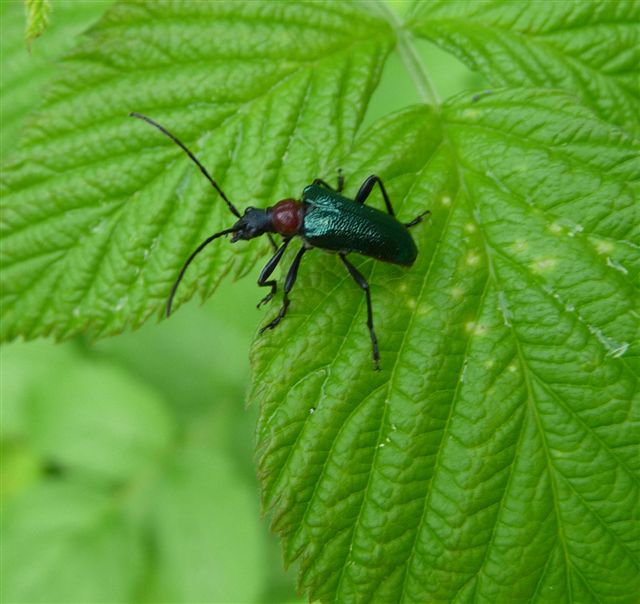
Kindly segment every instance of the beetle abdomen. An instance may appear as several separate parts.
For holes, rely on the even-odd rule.
[[[391,215],[366,205],[359,204],[336,193],[317,186],[313,185],[305,189],[303,199],[306,208],[303,226],[300,233],[308,243],[321,249],[343,252],[356,252],[383,261],[405,265],[412,265],[417,255],[417,249],[413,240],[406,227]]]

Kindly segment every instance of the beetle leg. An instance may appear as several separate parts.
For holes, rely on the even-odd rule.
[[[279,311],[278,315],[268,324],[262,328],[259,333],[261,334],[266,330],[275,328],[286,314],[290,301],[288,295],[292,288],[296,280],[298,271],[302,257],[308,248],[303,246],[297,254],[286,276],[284,289],[283,304]]]
[[[273,250],[274,250],[274,252],[278,250],[278,247],[271,233],[267,233],[267,235]]]
[[[349,262],[344,254],[340,253],[339,256],[347,269],[360,288],[364,290],[366,296],[368,316],[367,320],[372,346],[372,353],[376,371],[380,370],[379,361],[379,353],[377,339],[374,329],[373,322],[373,317],[371,297],[369,284],[361,273]]]
[[[337,190],[335,189],[325,181],[323,179],[317,178],[315,178],[312,184],[316,185],[320,185],[332,191],[333,191]]]
[[[337,188],[335,188],[330,185],[322,179],[318,178],[314,179],[312,184],[316,185],[320,185],[332,191],[335,191],[339,193],[343,192],[344,184],[344,178],[341,167],[338,170]]]
[[[382,193],[388,213],[392,216],[396,216],[385,188],[380,178],[376,175],[371,175],[362,184],[355,198],[356,203],[364,204],[376,183],[378,184]]]
[[[291,240],[287,239],[276,252],[272,258],[268,262],[262,270],[260,274],[257,282],[260,287],[271,287],[271,292],[264,297],[257,305],[258,308],[272,299],[277,290],[277,284],[276,280],[267,280],[271,275],[280,261],[287,247]]]
[[[410,228],[422,222],[424,217],[427,216],[431,214],[431,210],[426,210],[419,215],[411,221],[407,223],[403,223],[405,227]]]

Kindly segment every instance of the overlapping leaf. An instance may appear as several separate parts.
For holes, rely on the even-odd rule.
[[[2,565],[3,582],[1,587],[3,600],[17,602],[59,601],[70,602],[126,602],[135,591],[139,577],[144,570],[144,552],[129,519],[122,514],[108,493],[97,492],[85,486],[47,481],[26,493],[8,512],[9,521],[3,517],[3,539],[6,549],[11,555],[3,556]],[[40,555],[34,561],[34,552]]]
[[[640,102],[640,79],[637,74],[640,61],[640,4],[634,1],[624,2],[570,1],[566,2],[508,3],[494,1],[416,2],[406,27],[451,51],[473,68],[479,70],[497,86],[519,86],[528,85],[560,88],[577,93],[584,104],[592,109],[605,120],[618,125],[636,135],[640,134],[639,106]]]
[[[638,206],[638,146],[565,97],[529,89],[485,96],[474,102],[469,94],[447,105],[441,119],[424,109],[409,110],[377,124],[362,141],[347,165],[350,191],[373,165],[384,177],[402,220],[430,208],[434,221],[414,228],[421,254],[413,269],[401,269],[365,260],[358,264],[371,283],[382,358],[382,373],[373,372],[363,296],[334,257],[306,257],[286,324],[258,340],[254,352],[256,372],[251,398],[262,402],[259,436],[264,501],[284,542],[286,560],[299,560],[301,584],[322,601],[522,601],[531,600],[628,602],[639,586],[638,526],[633,521],[639,494],[637,435],[627,424],[638,401],[638,272],[640,265]]]
[[[251,478],[251,438],[237,438],[238,433],[250,434],[254,413],[246,413],[238,401],[243,397],[242,360],[247,347],[234,351],[228,334],[242,322],[192,308],[189,328],[184,330],[184,316],[163,329],[154,328],[103,342],[88,355],[75,344],[56,346],[46,342],[7,345],[0,348],[2,419],[0,426],[2,496],[0,578],[0,597],[3,602],[179,602],[283,602],[294,589],[280,577],[280,557],[275,542],[267,541],[259,514],[255,480]],[[213,332],[225,341],[225,356],[217,352],[220,343],[209,336]],[[271,600],[263,595],[269,588]]]
[[[24,0],[27,16],[27,23],[25,35],[26,41],[30,48],[33,41],[45,31],[49,24],[51,8],[51,4],[50,0]]]
[[[157,391],[143,384],[112,364],[88,361],[70,349],[52,351],[42,344],[34,349],[2,348],[3,379],[1,395],[3,404],[2,445],[3,507],[1,521],[4,553],[0,561],[0,597],[7,602],[125,602],[139,590],[141,579],[148,572],[146,544],[132,509],[143,500],[149,484],[158,473],[158,464],[173,450],[171,417]],[[5,481],[21,475],[20,468],[11,467],[17,457],[29,460],[33,467],[32,473],[14,494]]]
[[[421,253],[410,270],[362,260],[357,263],[372,284],[383,371],[373,372],[363,296],[335,258],[315,253],[305,258],[289,315],[278,331],[264,335],[254,346],[255,375],[251,399],[261,403],[259,434],[264,503],[284,541],[286,561],[299,560],[302,587],[325,601],[514,601],[525,600],[629,602],[638,590],[637,446],[639,241],[637,144],[566,96],[529,88],[455,100],[442,109],[414,109],[378,122],[351,153],[351,143],[393,38],[389,28],[357,6],[343,3],[119,3],[65,63],[24,143],[3,172],[2,337],[114,333],[139,324],[161,308],[181,262],[197,242],[233,219],[186,157],[155,130],[125,117],[130,110],[145,112],[170,127],[195,150],[239,207],[291,195],[317,174],[328,179],[339,164],[345,169],[349,193],[372,171],[383,175],[401,218],[408,220],[429,207],[434,218],[413,230]],[[625,21],[633,18],[636,4],[546,3],[535,14],[522,4],[420,4],[407,27],[455,52],[499,84],[561,87],[577,94],[603,119],[637,133],[636,30]],[[244,271],[255,256],[239,245],[232,255],[221,243],[194,266],[180,295],[209,294],[224,273]],[[177,533],[166,532],[169,554]]]
[[[200,240],[234,218],[180,150],[153,128],[126,117],[131,110],[147,113],[177,133],[196,152],[240,207],[286,196],[305,185],[309,175],[328,170],[327,158],[350,144],[393,38],[388,27],[356,6],[311,4],[146,2],[117,4],[66,62],[63,75],[54,82],[18,153],[3,171],[2,284],[2,335],[4,339],[52,334],[61,337],[80,332],[96,335],[121,331],[126,326],[137,326],[162,306],[181,263]],[[219,246],[194,266],[181,293],[183,300],[193,294],[197,282],[209,294],[223,274],[246,266],[252,258]]]

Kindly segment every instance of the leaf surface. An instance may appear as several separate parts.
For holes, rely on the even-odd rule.
[[[48,335],[62,337],[81,332],[94,336],[120,332],[127,326],[137,326],[161,309],[183,261],[201,240],[234,218],[183,153],[155,129],[126,117],[131,110],[146,113],[169,128],[194,150],[239,207],[264,204],[301,189],[309,175],[336,169],[326,159],[351,143],[393,38],[389,26],[355,6],[311,4],[142,2],[116,4],[65,62],[63,74],[53,82],[22,144],[3,171],[2,263],[2,339]],[[261,246],[232,250],[218,244],[195,262],[180,292],[180,300],[188,299],[197,288],[209,294],[225,273],[246,271]]]
[[[353,140],[394,38],[392,28],[357,4],[140,2],[117,4],[65,61],[2,175],[2,338],[110,334],[138,325],[161,310],[182,262],[202,239],[234,221],[218,197],[180,150],[150,126],[126,118],[129,111],[146,113],[171,129],[196,152],[240,209],[292,196],[317,175],[331,182],[337,166],[345,168],[348,195],[372,172],[381,174],[403,221],[431,208],[433,218],[412,230],[421,253],[410,270],[353,258],[371,284],[383,372],[373,372],[364,296],[334,257],[315,252],[305,257],[287,320],[255,342],[252,399],[260,403],[259,440],[263,501],[283,539],[286,562],[299,561],[301,587],[323,601],[510,601],[629,602],[638,591],[638,418],[640,222],[638,215],[638,143],[620,131],[637,132],[634,30],[619,16],[637,4],[544,4],[538,18],[521,5],[423,4],[407,27],[449,49],[500,84],[542,86],[460,97],[436,109],[414,108],[377,122],[353,149]],[[205,550],[210,534],[186,542],[170,505],[176,502],[204,522],[210,490],[201,488],[210,459],[196,453],[169,478],[184,487],[184,500],[165,496],[158,518],[161,564],[172,570],[175,596],[194,597],[192,569],[172,559],[176,547]],[[230,247],[220,243],[198,258],[181,289],[179,302],[198,291],[205,298],[225,274],[247,272],[267,244]],[[163,419],[159,439],[133,439],[115,473],[120,477],[137,468],[130,453],[139,443],[152,458],[166,441]],[[58,449],[65,423],[62,417],[39,436],[44,454]],[[128,576],[104,593],[112,600],[123,599],[133,583]],[[36,583],[44,585],[68,556],[62,551]],[[139,430],[142,416],[116,405],[112,416],[131,417]],[[74,508],[77,493],[62,493],[60,509]],[[576,92],[593,112],[549,86]],[[28,551],[56,548],[40,546],[38,526]],[[102,504],[82,503],[90,520]],[[91,472],[104,469],[86,457]]]
[[[416,2],[406,24],[407,28],[450,51],[473,68],[481,72],[496,86],[535,86],[559,88],[577,93],[583,102],[605,120],[618,125],[636,136],[640,135],[640,79],[637,74],[640,61],[640,2],[569,2],[508,3],[493,1]]]
[[[246,487],[244,476],[239,475],[235,461],[211,449],[210,441],[198,434],[202,443],[187,442],[167,467],[155,493],[154,502],[149,509],[150,523],[155,534],[156,556],[154,577],[155,587],[154,601],[167,600],[179,602],[222,602],[226,601],[251,602],[261,601],[261,591],[268,583],[258,505],[252,489]],[[235,558],[224,554],[237,550],[243,551],[244,565],[238,565]]]
[[[97,492],[86,485],[78,485],[48,481],[28,491],[11,505],[2,517],[3,547],[12,555],[2,556],[2,577],[1,592],[3,601],[20,602],[62,602],[83,604],[87,602],[104,603],[130,601],[133,597],[143,568],[143,550],[130,521],[115,504],[114,498],[103,492]]]
[[[33,447],[42,458],[70,472],[77,472],[107,483],[118,483],[130,479],[133,475],[142,474],[163,459],[170,443],[171,429],[170,419],[158,403],[156,393],[139,385],[124,373],[106,364],[83,365],[76,362],[76,366],[81,365],[83,370],[71,371],[66,368],[65,379],[54,383],[44,382],[46,389],[41,389],[39,383],[31,389],[33,400],[29,406],[28,422]]]
[[[155,328],[143,330],[149,340],[137,354],[124,337],[105,341],[88,356],[74,343],[54,345],[50,342],[13,343],[0,349],[2,415],[0,469],[2,488],[0,591],[3,602],[242,602],[283,602],[293,591],[292,581],[283,575],[278,589],[281,561],[275,540],[269,542],[260,516],[251,456],[252,443],[245,436],[250,430],[254,414],[242,410],[244,380],[230,372],[227,378],[237,384],[233,395],[218,381],[210,381],[209,352],[217,346],[208,335],[212,316],[204,309],[192,308],[200,317],[199,338],[184,331],[168,345],[166,331]],[[194,394],[178,382],[168,389],[164,384],[180,365],[208,402],[185,418],[184,406],[193,405]],[[239,365],[235,358],[246,356],[246,347],[237,352],[227,350],[227,361]],[[130,352],[125,358],[118,355],[115,347]],[[139,368],[146,363],[150,367],[147,376]],[[163,354],[149,355],[149,350],[166,350]],[[180,320],[171,326],[178,333]]]
[[[0,5],[3,31],[0,40],[0,117],[2,121],[2,137],[0,137],[0,153],[3,157],[15,149],[25,120],[30,112],[40,103],[45,84],[51,79],[55,66],[63,53],[69,50],[77,41],[77,36],[82,32],[102,14],[110,4],[110,0],[95,2],[88,0],[56,0],[56,16],[48,28],[47,35],[28,52],[24,40],[24,26],[25,12],[22,2],[5,2]]]
[[[374,167],[384,179],[400,219],[407,221],[429,207],[433,221],[413,228],[420,255],[410,270],[361,259],[357,264],[371,284],[382,371],[373,371],[364,297],[336,258],[316,253],[305,258],[287,318],[279,328],[260,337],[254,347],[255,378],[250,398],[262,403],[258,432],[264,507],[273,513],[273,525],[283,538],[286,561],[300,563],[300,585],[321,601],[485,602],[540,600],[628,602],[638,589],[638,527],[634,520],[638,499],[637,413],[638,409],[638,272],[640,268],[637,143],[615,131],[564,95],[528,89],[502,92],[472,100],[468,94],[445,105],[441,118],[422,107],[406,111],[373,125],[345,164],[349,194]]]
[[[2,445],[2,504],[1,527],[4,551],[0,561],[0,593],[3,602],[117,602],[132,601],[147,570],[148,534],[141,527],[134,509],[144,503],[147,486],[159,472],[160,461],[173,454],[173,441],[163,397],[113,364],[88,359],[69,347],[52,348],[50,343],[4,346],[1,357],[3,373],[0,396],[3,402]],[[26,477],[15,465],[16,458],[31,461]]]

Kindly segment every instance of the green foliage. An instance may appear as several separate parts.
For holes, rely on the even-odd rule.
[[[263,401],[259,432],[264,505],[273,511],[275,528],[283,535],[286,559],[301,559],[301,581],[319,599],[379,601],[450,601],[453,595],[490,601],[525,600],[537,594],[563,594],[560,600],[628,599],[637,586],[637,529],[632,522],[638,494],[636,436],[628,430],[633,398],[637,402],[637,312],[638,226],[632,188],[634,143],[597,120],[567,96],[528,89],[497,93],[474,100],[466,94],[446,104],[441,115],[422,109],[405,111],[375,125],[351,153],[347,173],[362,176],[371,161],[382,172],[403,219],[415,216],[429,199],[434,223],[416,230],[422,256],[410,271],[363,260],[359,266],[372,285],[382,357],[382,373],[372,373],[364,300],[332,257],[304,269],[286,328],[256,342],[253,399]]]
[[[48,28],[46,36],[27,53],[24,46],[24,11],[21,2],[5,2],[0,5],[0,13],[2,20],[2,36],[0,36],[0,54],[2,58],[2,69],[0,73],[0,114],[2,118],[2,135],[0,139],[0,153],[3,158],[14,148],[26,117],[39,104],[43,89],[51,77],[52,67],[62,54],[70,49],[77,41],[77,35],[85,29],[108,8],[110,1],[75,0],[69,1],[57,0],[55,18]]]
[[[637,74],[640,61],[640,3],[634,1],[612,2],[578,2],[506,3],[498,1],[450,1],[440,0],[435,2],[416,2],[407,23],[409,29],[452,52],[475,70],[481,71],[495,86],[542,86],[570,90],[579,95],[582,102],[604,120],[620,126],[636,136],[640,135],[640,119],[638,109],[640,101],[640,79]]]
[[[24,0],[27,22],[26,26],[25,37],[27,44],[30,48],[32,43],[37,37],[41,36],[48,27],[51,9],[51,4],[50,0]]]
[[[260,519],[250,437],[256,414],[242,407],[248,365],[244,361],[251,331],[231,315],[239,308],[238,289],[253,293],[254,283],[225,284],[205,310],[192,305],[161,329],[151,325],[135,334],[104,341],[88,350],[78,345],[51,346],[47,343],[12,344],[1,349],[2,453],[0,457],[2,485],[0,596],[3,602],[110,602],[262,602],[281,603],[293,601],[293,582],[282,573],[279,553]],[[221,350],[209,334],[214,333],[227,343],[242,342]],[[243,310],[255,309],[251,297]]]
[[[370,172],[380,174],[403,221],[431,208],[433,218],[412,230],[421,253],[410,270],[363,259],[354,260],[371,284],[383,371],[372,371],[364,297],[335,258],[315,252],[306,256],[285,322],[253,343],[251,401],[259,403],[258,442],[263,501],[283,542],[286,563],[299,562],[299,586],[321,601],[514,601],[631,602],[639,590],[638,475],[639,272],[640,260],[638,101],[638,3],[416,3],[403,25],[356,3],[118,3],[68,56],[3,173],[2,338],[116,334],[159,314],[183,258],[208,234],[231,222],[229,214],[183,153],[153,129],[124,117],[131,110],[147,113],[174,131],[197,153],[237,205],[265,205],[302,189],[315,175],[331,180],[338,165],[344,169],[350,194]],[[176,599],[197,599],[197,576],[190,578],[180,555],[194,526],[206,526],[206,508],[194,504],[186,526],[171,508],[183,508],[193,492],[209,492],[204,479],[214,461],[196,446],[175,459],[165,479],[175,486],[157,500],[168,573],[178,573]],[[58,454],[78,471],[117,478],[145,460],[161,453],[170,433],[160,414],[121,405],[97,413],[136,426],[141,413],[154,415],[154,438],[127,440],[114,467],[100,468],[99,457],[80,453],[86,442],[61,443],[60,425],[67,419],[82,432],[82,414],[55,408],[56,394],[42,416],[41,451]],[[439,104],[411,36],[425,37],[461,58],[501,89],[461,95]],[[360,126],[394,39],[418,89],[429,103],[383,117],[362,133]],[[189,272],[179,299],[211,294],[225,273],[245,273],[267,249],[255,244],[211,248]],[[129,532],[118,523],[108,535],[92,520],[89,538],[105,553],[124,546]],[[104,503],[64,491],[50,496],[84,510],[77,523],[96,514]],[[98,597],[118,599],[117,581]],[[131,568],[136,569],[136,547],[129,547]]]
[[[348,148],[392,42],[389,28],[355,7],[308,4],[287,8],[281,4],[165,3],[119,4],[109,11],[88,37],[66,60],[61,76],[55,79],[21,146],[4,168],[2,339],[50,334],[60,338],[81,332],[93,336],[119,333],[127,326],[137,326],[161,308],[180,264],[193,247],[220,224],[230,222],[225,206],[211,202],[211,188],[176,146],[145,124],[125,117],[132,110],[148,113],[177,133],[195,151],[238,204],[278,198],[303,187],[309,174],[326,172],[327,158]],[[181,300],[190,297],[197,288],[208,295],[226,272],[242,272],[249,261],[245,252],[219,245],[191,270],[181,291]]]
[[[142,558],[139,542],[134,539],[128,524],[108,496],[96,496],[85,488],[52,481],[30,490],[10,511],[11,522],[3,523],[3,544],[12,555],[3,563],[3,600],[15,602],[49,601],[54,602],[121,602],[125,600],[140,569]],[[46,557],[34,559],[34,552],[46,552]],[[51,517],[57,520],[52,525]]]
[[[48,478],[37,482],[7,506],[2,516],[3,547],[12,554],[2,557],[2,600],[14,602],[42,601],[44,585],[48,601],[124,601],[142,567],[142,540],[137,537],[124,503],[127,499],[117,487],[139,478],[152,471],[158,459],[168,453],[170,441],[169,420],[156,393],[140,386],[109,364],[94,365],[80,359],[78,354],[62,353],[53,358],[44,356],[41,347],[30,354],[31,364],[25,366],[19,353],[3,353],[2,399],[13,404],[3,414],[10,424],[3,426],[3,442],[13,442],[14,452],[3,452],[10,458],[22,449],[20,435],[31,434],[32,449],[22,452],[46,461]],[[52,479],[60,472],[75,479],[62,481]],[[51,375],[64,375],[64,379],[50,380]],[[27,374],[20,372],[21,367],[30,367]],[[34,558],[34,552],[44,553]]]

